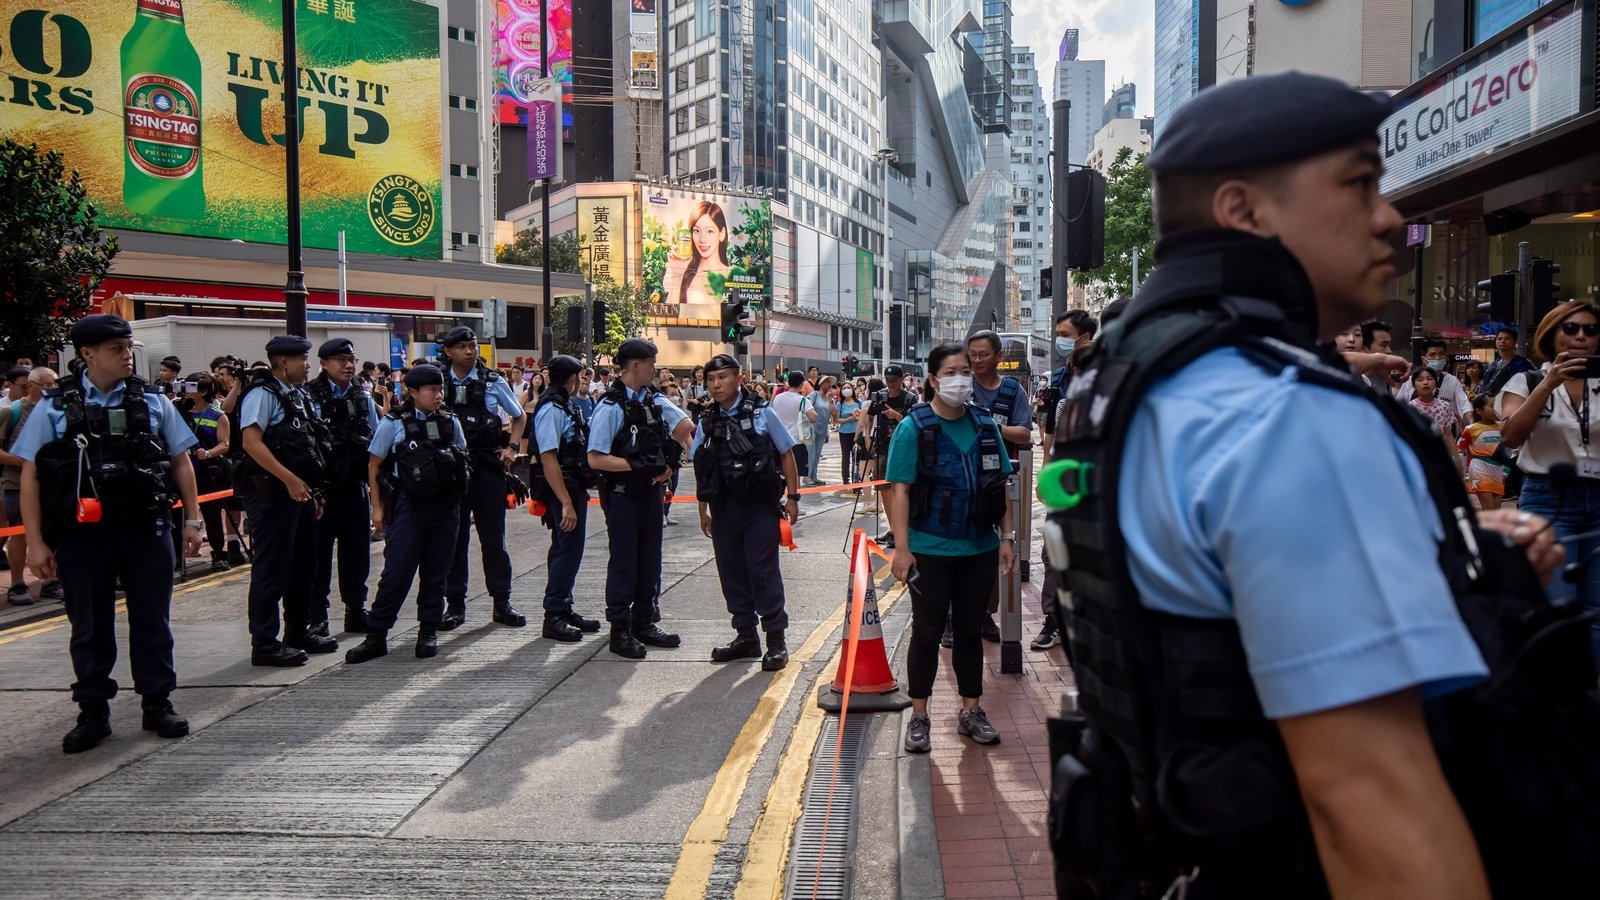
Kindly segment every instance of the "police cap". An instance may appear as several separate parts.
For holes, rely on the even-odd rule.
[[[441,347],[450,347],[466,341],[476,341],[476,334],[470,327],[463,325],[457,325],[446,332],[438,340]]]
[[[69,339],[75,347],[92,346],[120,338],[131,338],[133,334],[130,325],[121,317],[111,314],[93,314],[84,317],[76,322],[69,331]]]
[[[347,338],[333,338],[321,344],[318,350],[318,359],[327,359],[334,356],[349,354],[354,357],[355,351],[353,341]]]
[[[1376,137],[1377,129],[1394,107],[1388,94],[1360,92],[1332,78],[1296,72],[1236,79],[1202,91],[1181,106],[1167,123],[1146,164],[1156,174],[1200,173],[1254,168],[1293,162]]]
[[[420,388],[425,386],[434,385],[442,386],[444,382],[443,373],[438,367],[428,364],[422,364],[413,367],[406,373],[403,379],[404,385],[409,388]]]
[[[269,357],[278,356],[297,356],[309,353],[312,345],[306,338],[295,335],[280,335],[272,338],[265,346],[265,352]]]
[[[583,363],[571,355],[556,355],[550,360],[548,366],[551,384],[563,384],[574,375],[582,371]]]
[[[614,360],[620,364],[633,359],[646,359],[655,358],[658,354],[658,348],[653,342],[640,338],[631,338],[623,342],[614,355]]]
[[[713,357],[704,365],[703,369],[706,374],[716,371],[731,369],[738,371],[741,367],[737,361],[731,354],[723,353]]]

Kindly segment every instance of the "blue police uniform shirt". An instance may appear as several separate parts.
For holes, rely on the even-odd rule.
[[[239,426],[240,432],[252,425],[259,427],[263,432],[282,421],[284,415],[282,403],[270,390],[263,386],[251,389],[239,404]],[[310,411],[317,412],[320,408],[304,392],[302,388],[294,388],[279,379],[278,383],[284,391],[299,395]]]
[[[1118,505],[1133,580],[1146,607],[1188,617],[1236,619],[1264,713],[1275,719],[1334,709],[1416,686],[1431,697],[1473,684],[1487,674],[1481,655],[1457,613],[1448,584],[1434,563],[1442,530],[1416,459],[1368,400],[1300,382],[1292,368],[1274,376],[1231,347],[1213,351],[1151,389],[1136,410],[1123,453]],[[1378,514],[1385,527],[1369,527]]]
[[[514,420],[524,415],[523,407],[506,379],[500,378],[489,385],[485,393],[485,404],[491,415],[504,414]],[[447,369],[450,382],[456,385],[468,384],[479,377],[479,370],[475,367],[464,377],[456,376],[453,367]]]
[[[539,408],[534,418],[534,436],[538,453],[558,451],[562,442],[571,440],[575,431],[575,424],[565,410],[555,403],[551,403]]]
[[[369,444],[369,455],[387,459],[405,439],[404,424],[400,417],[392,415],[386,415],[379,420]],[[467,447],[463,429],[452,413],[441,414],[454,422],[453,444],[459,449],[466,451]],[[426,421],[431,415],[418,410],[416,414],[420,420]]]
[[[66,429],[66,415],[54,398],[47,398],[28,417],[10,452],[27,462],[34,462],[42,445],[64,436]],[[160,435],[165,443],[170,456],[177,457],[198,443],[197,437],[166,396],[158,393],[146,393],[145,397],[152,431]],[[119,380],[109,394],[103,394],[86,378],[81,380],[85,403],[108,407],[120,406],[126,389],[126,383]]]
[[[375,431],[380,419],[375,399],[369,398],[367,405],[367,416],[369,428]],[[349,386],[341,390],[337,384],[330,379],[329,384],[332,396],[336,399],[345,399],[356,387],[357,382],[353,379]]]
[[[770,436],[776,449],[780,454],[789,452],[796,445],[796,441],[792,438],[775,411],[768,405],[761,408],[754,420],[754,431],[759,435]],[[732,406],[715,405],[717,415],[731,418],[738,405],[737,399]],[[700,447],[705,430],[699,427],[695,433],[691,447],[691,458]]]
[[[623,413],[620,405],[603,397],[597,405],[590,427],[588,451],[609,454],[623,420]],[[656,393],[654,404],[669,433],[673,431],[678,423],[686,419],[687,415],[662,394]],[[637,399],[642,395],[641,391],[628,389],[629,398]]]

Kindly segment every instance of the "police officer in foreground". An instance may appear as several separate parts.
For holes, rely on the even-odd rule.
[[[508,484],[508,474],[519,452],[527,454],[523,408],[505,378],[483,364],[474,332],[466,326],[456,326],[444,334],[439,342],[448,361],[445,388],[445,404],[464,430],[472,461],[471,479],[461,502],[454,557],[447,588],[447,611],[440,628],[449,631],[465,621],[471,527],[476,523],[486,586],[493,600],[493,621],[511,627],[524,627],[527,619],[510,604],[512,569],[505,542]],[[509,417],[509,434],[501,420],[502,413]],[[516,435],[517,450],[512,450],[512,435]]]
[[[453,561],[459,504],[469,482],[467,442],[458,421],[443,407],[444,377],[439,368],[425,364],[413,368],[404,376],[405,402],[382,418],[369,445],[368,484],[371,520],[386,531],[384,566],[370,613],[365,640],[345,653],[348,664],[361,663],[388,654],[387,631],[393,627],[414,579],[421,578],[416,600],[419,626],[415,652],[419,659],[437,655],[437,635],[444,615],[446,582]]]
[[[606,585],[606,617],[611,626],[610,651],[625,658],[644,659],[647,645],[669,649],[680,645],[680,636],[666,632],[653,622],[662,561],[664,489],[694,429],[686,414],[652,386],[655,382],[657,347],[648,340],[633,338],[623,342],[613,357],[618,372],[597,406],[589,434],[588,457],[589,467],[603,476],[602,503],[607,519],[609,550]]]
[[[1053,563],[1064,566],[1061,605],[1087,731],[1057,768],[1053,796],[1086,798],[1076,817],[1053,803],[1059,883],[1066,896],[1311,897],[1573,897],[1593,894],[1600,841],[1594,670],[1576,611],[1550,605],[1540,587],[1563,556],[1541,519],[1513,511],[1473,512],[1436,430],[1411,411],[1366,389],[1325,342],[1383,309],[1394,274],[1392,241],[1403,221],[1377,190],[1383,164],[1376,133],[1393,104],[1321,77],[1294,73],[1237,80],[1202,92],[1178,110],[1148,160],[1155,177],[1156,266],[1136,297],[1107,321],[1071,383],[1040,493],[1055,510],[1045,532]],[[1371,529],[1360,497],[1408,496]]]
[[[553,532],[547,558],[547,582],[543,600],[544,616],[541,636],[563,642],[578,642],[584,633],[599,632],[599,621],[581,616],[574,609],[573,589],[586,542],[586,527],[589,490],[596,480],[587,460],[589,427],[577,397],[583,365],[573,356],[558,355],[549,362],[549,386],[536,402],[532,423],[539,461],[531,469],[530,496],[547,507],[542,521]]]
[[[793,452],[794,442],[769,404],[743,388],[744,377],[737,360],[729,354],[718,354],[703,367],[712,404],[703,418],[691,451],[696,480],[702,531],[713,541],[719,578],[736,635],[729,645],[712,649],[714,663],[761,657],[763,671],[782,670],[788,659],[784,633],[787,625],[784,590],[778,559],[781,517],[793,524],[798,521],[798,472]],[[759,624],[767,639],[765,655],[755,627]]]
[[[309,373],[310,342],[301,336],[281,335],[267,342],[268,368],[249,372],[250,379],[238,404],[240,430],[245,457],[235,475],[235,488],[243,497],[253,550],[249,595],[249,614],[253,665],[281,667],[304,665],[308,653],[332,653],[339,645],[330,637],[312,631],[311,591],[315,570],[317,520],[324,500],[321,489],[325,468],[323,452],[328,440],[317,411],[303,387]],[[279,641],[280,601],[282,605],[283,640]]]
[[[170,739],[188,734],[188,722],[176,714],[169,698],[176,685],[169,614],[174,574],[169,512],[174,500],[182,498],[183,553],[198,552],[202,527],[194,473],[186,451],[197,441],[167,397],[133,374],[133,331],[121,317],[96,314],[81,319],[69,330],[75,356],[85,364],[80,373],[62,378],[45,405],[31,414],[11,452],[23,460],[20,494],[23,522],[29,536],[27,564],[46,578],[60,577],[72,633],[70,649],[76,680],[71,691],[80,708],[78,723],[63,739],[64,753],[89,750],[111,735],[109,703],[119,688],[112,675],[116,654],[116,582],[119,577],[126,593],[130,657],[135,689],[142,696],[143,728]]]
[[[355,346],[349,338],[334,338],[323,343],[318,350],[322,372],[305,387],[329,435],[323,489],[325,504],[316,525],[317,547],[315,578],[310,606],[311,630],[322,637],[329,637],[329,614],[335,547],[337,542],[340,598],[345,608],[343,632],[364,634],[367,630],[365,611],[370,563],[371,528],[367,482],[368,448],[378,423],[378,409],[366,386],[357,380]]]

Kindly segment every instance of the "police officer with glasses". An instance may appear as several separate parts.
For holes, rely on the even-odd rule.
[[[23,460],[20,494],[23,523],[29,536],[27,563],[46,578],[61,577],[71,632],[70,651],[76,679],[71,691],[80,708],[78,723],[63,739],[64,753],[87,752],[111,735],[109,703],[119,688],[111,673],[116,659],[116,592],[119,578],[126,595],[130,659],[135,689],[142,697],[142,727],[168,739],[189,734],[188,722],[175,713],[169,697],[177,685],[169,617],[174,573],[169,512],[175,499],[182,499],[183,554],[198,552],[202,527],[194,473],[187,451],[197,440],[168,399],[154,386],[133,375],[133,335],[129,324],[117,316],[96,314],[77,321],[68,333],[82,370],[61,379],[44,406],[31,413],[11,452]]]
[[[388,654],[387,638],[414,580],[421,577],[416,599],[419,624],[415,653],[419,659],[437,655],[437,637],[445,612],[446,581],[453,562],[459,503],[469,484],[467,441],[458,421],[443,407],[444,375],[437,367],[425,364],[414,367],[404,376],[405,402],[383,417],[370,441],[368,475],[371,521],[386,530],[385,561],[371,610],[365,640],[345,653],[347,663],[358,664]]]
[[[680,636],[663,631],[652,619],[657,615],[655,601],[661,575],[664,490],[690,441],[693,426],[686,414],[655,388],[657,347],[648,340],[634,338],[624,341],[613,356],[618,372],[597,406],[589,434],[588,457],[589,467],[603,476],[602,503],[606,514],[609,548],[606,588],[606,617],[611,626],[610,651],[625,658],[644,659],[646,645],[671,649],[681,645]]]
[[[468,489],[462,498],[454,559],[447,586],[447,612],[440,626],[443,631],[454,629],[465,622],[471,528],[476,523],[486,586],[493,600],[493,622],[512,627],[524,627],[527,619],[510,604],[512,569],[505,542],[508,484],[508,474],[519,453],[526,455],[525,414],[513,388],[499,373],[483,364],[475,334],[468,326],[454,326],[439,341],[448,362],[445,385],[445,404],[464,430],[473,465]],[[509,433],[500,415],[509,417]],[[512,449],[512,435],[516,435],[517,450]]]
[[[743,388],[744,377],[737,360],[729,354],[718,354],[703,367],[711,404],[703,415],[691,451],[697,485],[701,529],[713,542],[720,583],[736,634],[729,644],[712,650],[714,663],[761,657],[763,671],[781,670],[787,662],[785,595],[779,563],[780,517],[794,524],[798,519],[798,472],[793,452],[794,442],[771,405]],[[766,654],[756,630],[758,623],[766,636]]]
[[[547,558],[547,581],[543,603],[545,609],[542,637],[565,642],[578,642],[584,633],[598,633],[601,622],[578,615],[574,608],[573,589],[585,546],[589,490],[597,479],[587,462],[589,428],[578,397],[583,364],[572,356],[558,355],[549,362],[549,386],[537,400],[532,418],[539,459],[531,471],[530,495],[547,507],[543,521],[553,531]]]
[[[329,614],[335,545],[338,549],[339,594],[345,608],[343,632],[366,633],[365,611],[370,563],[371,529],[367,483],[368,448],[380,418],[376,404],[367,387],[356,378],[355,344],[349,338],[334,338],[323,343],[317,351],[323,372],[309,382],[306,389],[331,439],[326,451],[327,466],[323,487],[325,504],[316,526],[317,548],[315,576],[310,611],[313,632],[323,637],[329,637]]]

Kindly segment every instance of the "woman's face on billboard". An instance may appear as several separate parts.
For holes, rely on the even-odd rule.
[[[700,256],[705,259],[710,259],[717,256],[719,247],[725,238],[725,231],[718,227],[711,215],[702,215],[693,225],[693,241]]]

